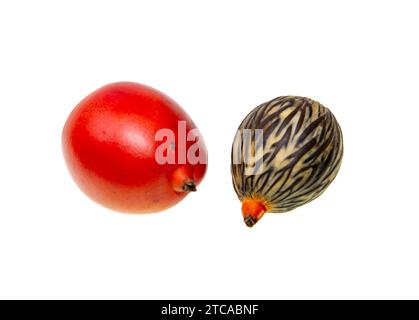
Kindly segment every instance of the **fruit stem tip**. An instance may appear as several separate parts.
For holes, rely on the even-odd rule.
[[[244,220],[246,226],[250,228],[254,226],[263,216],[267,211],[267,209],[265,205],[261,200],[253,199],[248,199],[246,198],[242,203],[242,212]]]
[[[193,192],[197,191],[197,189],[195,183],[192,181],[188,181],[190,182],[186,182],[183,186],[183,191],[186,192],[192,191]]]

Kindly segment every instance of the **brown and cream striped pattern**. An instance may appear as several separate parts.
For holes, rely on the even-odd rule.
[[[267,207],[268,211],[277,213],[289,211],[310,201],[321,195],[337,175],[341,164],[343,153],[343,142],[341,129],[333,114],[325,107],[318,102],[305,97],[291,96],[282,96],[260,105],[247,115],[241,124],[233,143],[231,169],[234,188],[240,200],[247,198],[261,199]],[[250,132],[250,139],[242,139],[245,131]],[[244,161],[249,153],[253,156],[253,161]],[[256,129],[261,129],[262,137],[258,137]]]

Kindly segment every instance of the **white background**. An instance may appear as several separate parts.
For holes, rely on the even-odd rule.
[[[273,298],[419,298],[419,277],[418,144],[419,6],[415,1],[119,1],[1,1],[0,9],[0,298],[196,298]],[[72,108],[86,95],[104,84],[121,80],[137,81],[156,87],[172,97],[184,107],[200,128],[207,142],[210,160],[208,173],[198,191],[170,210],[154,215],[127,215],[111,212],[93,203],[77,189],[66,169],[61,152],[61,129]],[[339,176],[322,197],[307,205],[284,215],[267,214],[252,230],[243,224],[238,201],[232,187],[229,169],[231,141],[241,120],[255,106],[274,97],[287,94],[302,95],[318,100],[331,109],[341,124],[345,140],[345,157]]]

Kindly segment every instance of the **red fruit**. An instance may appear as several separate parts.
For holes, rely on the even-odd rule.
[[[107,85],[95,91],[79,103],[68,118],[63,131],[62,142],[64,156],[71,175],[77,184],[91,199],[104,206],[117,211],[136,213],[149,213],[164,210],[176,204],[199,185],[206,172],[207,154],[204,142],[192,120],[178,104],[166,95],[148,86],[129,82],[121,82]]]

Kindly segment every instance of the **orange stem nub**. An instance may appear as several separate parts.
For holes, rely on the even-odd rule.
[[[172,186],[174,190],[175,191],[179,193],[188,192],[192,192],[196,191],[196,186],[195,182],[193,178],[193,173],[191,168],[184,166],[178,168],[173,172],[171,176],[171,180]]]
[[[245,198],[242,202],[242,212],[244,219],[245,224],[249,227],[253,227],[263,216],[267,210],[267,209],[263,201],[257,199]]]

